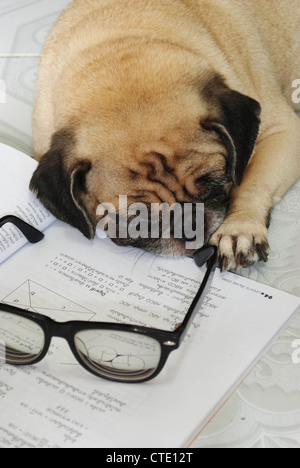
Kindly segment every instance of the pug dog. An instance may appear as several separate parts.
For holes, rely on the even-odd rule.
[[[33,120],[34,155],[40,162],[29,187],[56,217],[76,227],[88,238],[93,238],[98,220],[96,207],[103,202],[117,206],[119,194],[127,195],[129,203],[205,203],[205,242],[218,247],[220,270],[246,267],[268,259],[268,229],[272,208],[300,176],[300,120],[295,112],[300,106],[293,101],[293,85],[300,77],[300,1],[294,0],[74,0],[62,14],[50,33],[41,56]],[[193,255],[186,248],[183,239],[150,239],[115,239],[121,245],[132,245],[160,255]]]

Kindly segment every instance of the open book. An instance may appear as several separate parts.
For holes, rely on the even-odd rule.
[[[49,353],[41,363],[27,367],[13,367],[0,362],[0,447],[103,447],[108,448],[187,447],[248,373],[300,307],[300,299],[277,290],[230,273],[221,274],[217,268],[211,288],[181,347],[172,353],[162,372],[153,381],[137,384],[127,384],[110,382],[87,373],[75,360],[65,341],[57,338],[53,340]],[[135,249],[117,247],[108,239],[86,240],[79,231],[54,219],[40,204],[28,190],[29,181],[37,163],[27,156],[0,144],[0,215],[15,214],[44,232],[46,238],[33,246],[10,224],[0,229],[0,301],[49,316],[57,321],[76,320],[118,322],[171,330],[181,321],[203,277],[204,270],[197,267],[191,259],[165,259],[149,255]]]

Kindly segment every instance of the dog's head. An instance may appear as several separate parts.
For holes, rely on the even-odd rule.
[[[51,148],[41,159],[30,185],[31,189],[48,209],[58,218],[76,227],[88,238],[93,238],[99,218],[96,213],[99,204],[109,203],[119,209],[119,195],[126,195],[128,206],[134,203],[143,203],[149,208],[151,204],[196,203],[205,203],[205,242],[223,221],[228,206],[231,186],[239,186],[252,153],[259,129],[260,106],[256,101],[229,88],[219,75],[208,73],[197,82],[171,84],[165,78],[155,90],[137,85],[124,90],[106,88],[106,94],[96,92],[92,100],[87,100],[81,112],[73,113],[68,125],[53,134]],[[171,232],[171,239],[154,238],[116,238],[115,242],[121,245],[132,245],[154,253],[166,255],[187,254],[184,235],[179,239],[175,239]]]

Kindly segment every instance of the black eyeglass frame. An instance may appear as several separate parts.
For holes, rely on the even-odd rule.
[[[112,381],[126,383],[145,382],[154,378],[159,374],[165,365],[170,353],[178,348],[183,341],[188,329],[196,314],[199,310],[210,287],[217,259],[217,249],[212,246],[208,246],[196,251],[194,255],[194,260],[197,266],[201,267],[206,263],[207,269],[203,280],[188,310],[182,323],[178,324],[174,331],[167,331],[158,329],[126,324],[103,322],[91,322],[79,321],[57,322],[48,317],[38,313],[6,304],[1,302],[0,305],[0,310],[33,321],[43,330],[45,340],[43,349],[39,355],[27,364],[13,364],[16,365],[33,365],[41,361],[47,354],[53,337],[65,338],[74,356],[84,369],[98,377]],[[139,380],[110,378],[95,371],[84,362],[79,353],[75,345],[75,335],[79,332],[87,331],[90,330],[106,330],[132,333],[146,336],[155,340],[160,344],[161,350],[160,360],[156,369],[152,374]],[[26,223],[26,233],[34,237],[36,229]],[[15,224],[13,217],[7,217],[11,223]],[[22,221],[21,230],[25,227]],[[1,218],[0,223],[0,228],[3,224]],[[32,233],[28,233],[32,229]]]
[[[0,228],[9,223],[12,224],[18,228],[30,243],[34,244],[39,242],[45,237],[44,234],[29,224],[18,217],[14,215],[6,215],[0,219]]]

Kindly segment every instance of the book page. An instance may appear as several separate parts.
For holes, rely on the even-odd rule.
[[[52,223],[55,219],[42,205],[29,190],[29,184],[32,174],[37,166],[37,161],[31,158],[15,149],[0,143],[0,163],[1,167],[0,176],[0,218],[5,215],[10,214],[14,214],[33,226],[42,231]],[[0,263],[7,259],[11,255],[24,245],[28,241],[16,227],[8,223],[0,229]]]
[[[137,384],[125,384],[106,381],[90,374],[78,364],[64,339],[54,338],[48,354],[43,361],[35,365],[19,368],[0,363],[0,447],[85,447],[128,447],[132,448],[157,447],[164,448],[185,446],[240,382],[297,310],[300,304],[298,298],[230,273],[222,274],[217,269],[212,286],[181,347],[171,354],[162,372],[153,381]],[[171,330],[182,320],[203,277],[204,271],[197,268],[191,259],[164,259],[149,255],[135,249],[116,247],[109,239],[89,241],[74,229],[56,221],[46,232],[45,240],[34,246],[28,245],[1,266],[0,301],[49,316],[59,322],[74,320],[132,323]]]

